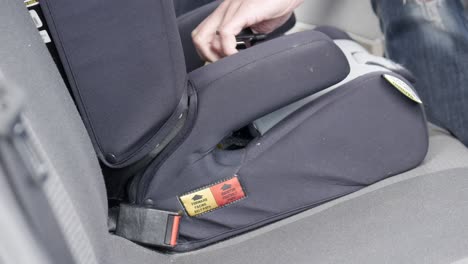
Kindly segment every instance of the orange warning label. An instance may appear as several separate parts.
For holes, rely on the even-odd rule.
[[[203,188],[197,190],[181,196],[179,198],[189,216],[195,216],[203,214],[225,206],[235,202],[246,197],[237,175],[235,177],[219,183]]]
[[[219,206],[223,206],[241,199],[245,197],[244,191],[243,190],[237,177],[231,179],[215,185],[210,188],[211,191],[218,205]]]

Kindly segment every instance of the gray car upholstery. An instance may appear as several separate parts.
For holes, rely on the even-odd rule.
[[[107,207],[104,183],[97,160],[89,157],[95,157],[95,153],[90,143],[89,136],[85,133],[83,124],[64,84],[46,48],[22,2],[21,1],[1,1],[0,16],[0,32],[2,32],[0,54],[0,70],[8,81],[15,83],[24,89],[26,93],[28,104],[25,116],[48,158],[55,174],[62,176],[58,179],[62,182],[75,212],[68,212],[70,204],[58,209],[66,214],[66,218],[62,219],[67,233],[77,238],[82,237],[98,252],[100,247],[104,247],[101,238],[91,236],[91,234],[104,234],[106,229]],[[69,229],[68,222],[75,217],[79,217],[82,228],[76,226]],[[48,181],[50,188],[57,188],[57,181]],[[58,200],[57,205],[65,202]]]
[[[52,173],[48,181],[46,190],[75,257],[81,263],[220,263],[270,263],[450,263],[468,257],[468,209],[468,150],[454,138],[441,129],[431,127],[429,153],[425,162],[416,169],[383,181],[344,197],[260,229],[191,253],[169,255],[147,249],[121,238],[111,235],[107,231],[107,209],[104,183],[91,142],[64,84],[21,1],[1,0],[0,17],[1,46],[0,51],[0,69],[7,79],[19,85],[27,93],[27,109],[25,117],[39,145],[47,156]]]

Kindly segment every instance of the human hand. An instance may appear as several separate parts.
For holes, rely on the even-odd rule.
[[[193,41],[200,56],[207,61],[213,62],[227,56],[237,53],[236,46],[236,35],[240,33],[243,29],[249,27],[256,32],[261,33],[270,33],[288,20],[292,13],[304,0],[224,0],[217,9],[198,26],[192,33]]]

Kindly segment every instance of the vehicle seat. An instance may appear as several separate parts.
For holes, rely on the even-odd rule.
[[[273,263],[450,263],[468,257],[468,231],[465,227],[468,220],[468,167],[468,150],[457,140],[439,128],[431,127],[429,152],[424,163],[416,169],[388,179],[354,193],[257,230],[197,251],[183,254],[168,254],[147,249],[139,245],[108,233],[106,193],[102,175],[89,137],[70,96],[22,1],[2,1],[0,12],[0,28],[2,44],[0,48],[0,68],[6,79],[17,84],[27,94],[27,109],[24,116],[39,148],[43,151],[52,172],[46,183],[46,191],[77,263],[220,263]]]

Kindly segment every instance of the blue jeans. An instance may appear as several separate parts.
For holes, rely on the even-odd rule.
[[[466,17],[460,0],[372,0],[373,7],[380,19],[382,29],[386,38],[386,55],[393,60],[403,65],[411,71],[417,77],[416,89],[424,102],[429,121],[448,129],[468,147],[468,21]]]

